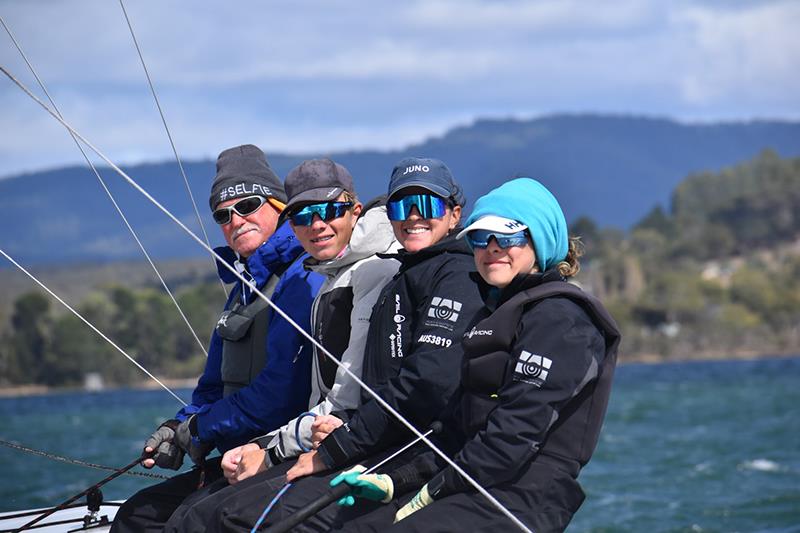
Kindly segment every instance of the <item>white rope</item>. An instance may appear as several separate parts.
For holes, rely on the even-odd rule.
[[[206,245],[210,249],[210,241],[197,206],[194,196],[192,192],[185,172],[170,131],[153,83],[150,76],[130,20],[124,5],[123,0],[119,0],[127,24],[134,44],[141,63],[149,86],[159,113],[167,136],[175,157],[198,222],[204,237]],[[224,281],[220,280],[223,292],[228,296]],[[216,272],[216,265],[212,256],[212,262]]]
[[[172,301],[184,322],[199,346],[202,353],[207,357],[206,347],[200,339],[156,266],[141,241],[96,168],[75,136],[69,132],[72,139],[95,175],[104,190],[148,262],[152,268],[164,289]],[[42,90],[47,97],[58,116],[64,118],[55,102],[41,79],[8,26],[0,14],[0,23],[6,31]]]
[[[455,470],[496,508],[513,522],[519,529],[528,533],[533,532],[517,518],[449,457],[419,431],[406,419],[357,376],[343,364],[259,290],[255,285],[246,279],[212,249],[208,246],[168,210],[164,207],[145,190],[110,160],[98,149],[53,112],[2,66],[0,70],[19,87],[65,127],[71,131],[85,144],[124,178],[133,187],[142,194],[186,232],[192,238],[216,257],[218,261],[271,307],[277,313],[295,328],[303,336],[362,387],[385,409],[404,425]]]
[[[179,401],[182,405],[186,406],[186,403],[163,383],[146,369],[102,332],[67,303],[60,297],[46,286],[10,256],[0,247],[0,253],[14,265],[29,277],[82,321],[105,340],[118,351],[127,358],[141,370]]]

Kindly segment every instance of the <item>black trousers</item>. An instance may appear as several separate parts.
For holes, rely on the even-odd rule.
[[[222,478],[222,471],[220,466],[221,456],[206,461],[204,469],[194,468],[190,471],[175,476],[167,480],[144,489],[135,494],[124,503],[117,512],[111,531],[115,533],[161,531],[170,517],[185,499],[197,491],[200,484],[209,485]]]
[[[403,532],[426,533],[447,533],[457,531],[483,532],[516,531],[513,522],[497,510],[479,493],[472,491],[455,494],[441,499],[393,525],[394,513],[415,495],[415,490],[403,495],[398,495],[387,505],[359,499],[354,507],[341,507],[334,503],[294,528],[294,532],[344,531],[370,533]],[[232,486],[224,486],[225,479],[191,496],[167,524],[166,532],[249,532],[270,502],[285,484],[285,472],[293,463],[286,463]],[[545,466],[529,465],[519,480],[490,488],[490,493],[513,514],[536,533],[557,532],[564,530],[584,499],[584,494],[576,480],[569,475]],[[328,491],[330,480],[338,473],[326,473],[303,478],[295,482],[271,509],[260,529],[265,530],[287,518]],[[371,459],[365,464],[375,464]]]
[[[230,485],[224,477],[198,490],[185,499],[172,515],[164,527],[164,531],[173,533],[177,532],[206,531],[213,529],[217,529],[216,522],[217,509],[223,505],[229,498],[238,499],[240,492],[246,491],[251,487],[259,487],[251,493],[255,499],[260,492],[271,498],[275,495],[271,492],[272,480],[276,479],[275,484],[281,486],[285,477],[286,471],[294,465],[293,461],[274,466],[265,472],[249,478],[234,485]],[[257,507],[260,502],[254,501],[252,506]],[[261,507],[262,511],[267,504],[268,500]]]
[[[270,502],[285,485],[285,473],[294,465],[294,461],[288,461],[234,485],[228,485],[224,478],[193,494],[178,508],[166,524],[164,532],[249,532]],[[310,476],[296,481],[275,504],[267,516],[260,529],[264,529],[290,516],[310,502],[327,493],[330,481],[339,471]],[[339,529],[344,523],[383,506],[378,503],[361,500],[356,507],[340,507],[334,503],[296,528],[292,531],[326,531]]]
[[[387,505],[345,522],[339,527],[342,531],[364,533],[429,533],[474,532],[489,533],[518,531],[517,526],[478,492],[471,490],[439,499],[397,523],[393,523],[396,511],[412,499],[416,491],[396,498]],[[555,533],[564,531],[584,499],[584,493],[575,479],[567,473],[542,465],[528,465],[518,480],[490,488],[489,492],[514,516],[535,533]]]

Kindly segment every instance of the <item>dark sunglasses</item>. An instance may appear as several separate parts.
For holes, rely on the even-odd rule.
[[[248,196],[229,206],[216,209],[212,214],[214,220],[217,224],[222,225],[228,224],[231,220],[233,211],[241,217],[247,216],[258,210],[263,204],[267,202],[267,198],[260,196]]]
[[[387,215],[390,220],[397,221],[405,221],[410,215],[413,207],[416,207],[422,219],[441,218],[446,214],[446,209],[448,204],[447,200],[435,195],[429,194],[415,194],[402,197],[396,200],[391,200],[387,202]]]
[[[511,234],[490,231],[488,230],[473,230],[468,233],[466,237],[471,246],[475,248],[483,249],[487,248],[491,239],[494,238],[500,248],[505,249],[510,247],[525,246],[528,242],[528,232],[524,230]]]
[[[308,226],[312,225],[314,215],[318,215],[321,220],[327,222],[343,216],[353,205],[353,202],[326,202],[315,204],[307,205],[296,211],[288,215],[294,225],[303,226]]]

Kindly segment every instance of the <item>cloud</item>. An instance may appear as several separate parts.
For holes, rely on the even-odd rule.
[[[716,9],[700,6],[692,6],[675,13],[673,18],[685,39],[686,64],[681,80],[682,95],[691,103],[702,104],[731,96],[746,100],[754,97],[784,100],[797,104],[800,92],[800,34],[796,31],[800,18],[800,4],[793,2],[777,2],[772,4],[754,5],[742,10]]]
[[[406,2],[319,0],[244,2],[223,8],[211,0],[192,2],[144,0],[125,4],[181,156],[212,157],[224,146],[254,141],[269,151],[317,152],[354,148],[397,148],[483,116],[526,117],[562,111],[636,113],[704,120],[760,117],[795,118],[800,116],[800,46],[795,28],[800,20],[800,5],[791,1],[622,0],[594,5],[574,0],[417,0]],[[108,0],[19,2],[0,0],[0,10],[69,121],[116,161],[132,162],[173,157],[119,5]],[[0,128],[7,133],[0,140],[0,175],[81,160],[67,134],[8,82],[0,84]],[[33,87],[34,82],[9,40],[0,38],[0,62]]]

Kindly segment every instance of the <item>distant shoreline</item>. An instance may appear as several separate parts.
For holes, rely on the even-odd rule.
[[[157,383],[150,381],[145,381],[126,385],[118,385],[108,386],[98,390],[88,390],[82,386],[60,387],[51,387],[43,385],[23,385],[7,387],[0,387],[0,398],[31,396],[45,395],[54,393],[77,392],[104,392],[123,389],[144,390],[152,390],[161,389]],[[171,389],[179,389],[194,388],[197,383],[197,378],[189,378],[185,379],[162,379],[161,382]]]
[[[631,358],[622,359],[619,363],[620,365],[633,364],[646,364],[651,365],[662,364],[696,362],[718,362],[800,357],[800,352],[796,352],[762,354],[750,353],[743,353],[724,356],[716,356],[712,354],[705,356],[693,358],[664,358],[656,354],[644,354]],[[144,381],[128,385],[108,386],[100,390],[90,391],[81,386],[63,387],[50,387],[42,385],[24,385],[8,387],[0,387],[0,399],[4,398],[34,396],[38,396],[56,393],[74,392],[102,392],[125,389],[142,390],[155,390],[161,388],[153,381]],[[161,381],[171,389],[178,389],[195,388],[198,378],[187,378],[185,379],[167,379]]]

